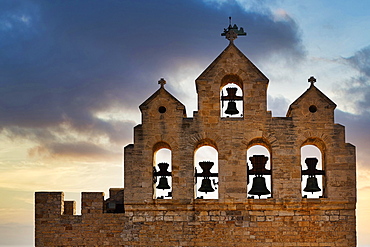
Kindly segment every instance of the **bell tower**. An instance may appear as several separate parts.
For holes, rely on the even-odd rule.
[[[189,246],[356,246],[356,164],[355,147],[345,141],[345,127],[334,122],[334,110],[337,105],[316,87],[314,77],[309,78],[310,87],[290,105],[285,117],[273,117],[267,109],[267,88],[269,80],[234,44],[236,37],[246,35],[243,29],[230,24],[222,34],[230,43],[195,81],[198,100],[198,109],[191,118],[187,116],[185,106],[168,91],[163,78],[158,81],[159,88],[139,106],[142,120],[134,129],[133,143],[124,147],[124,189],[111,189],[110,198],[104,199],[103,193],[94,192],[82,193],[82,215],[74,216],[74,203],[64,201],[62,192],[38,192],[35,197],[36,246]],[[306,148],[313,148],[315,152],[309,155],[305,153]]]
[[[238,29],[236,25],[232,26],[230,22],[229,26],[221,35],[229,39],[229,44],[225,49],[208,67],[196,80],[196,88],[198,96],[198,102],[199,116],[212,117],[211,122],[220,122],[220,114],[214,114],[220,110],[225,103],[230,114],[226,113],[227,117],[232,117],[233,113],[237,114],[241,111],[240,117],[243,119],[251,118],[262,119],[269,115],[267,112],[267,89],[269,81],[267,77],[235,46],[234,41],[238,36],[245,36],[246,34],[242,28]],[[240,110],[236,106],[237,101],[241,101],[242,106]],[[239,88],[227,86],[231,84],[237,85]],[[220,95],[221,89],[226,88]]]

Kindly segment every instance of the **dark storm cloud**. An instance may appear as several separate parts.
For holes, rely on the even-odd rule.
[[[357,108],[361,112],[367,111],[369,114],[370,100],[370,45],[358,51],[352,56],[348,58],[343,59],[351,66],[358,71],[358,76],[352,78],[348,81],[344,90],[346,94],[352,96],[351,98],[355,100]]]
[[[49,1],[45,0],[25,1],[10,0],[0,2],[0,128],[20,137],[23,132],[51,149],[50,143],[57,143],[58,137],[66,131],[59,126],[65,125],[84,136],[108,136],[111,142],[120,144],[128,139],[126,135],[131,135],[133,122],[122,122],[98,119],[95,113],[113,109],[123,109],[133,112],[142,101],[157,89],[156,80],[171,73],[171,67],[174,61],[189,60],[202,61],[205,68],[221,51],[228,44],[219,34],[228,24],[228,16],[232,15],[239,26],[243,26],[249,35],[244,41],[237,40],[239,48],[252,58],[258,60],[274,53],[286,52],[285,58],[304,56],[298,28],[295,22],[288,16],[278,20],[268,11],[255,12],[242,9],[238,4],[232,1],[221,7],[200,1],[165,0],[161,1],[131,1],[125,0],[93,1]],[[52,149],[56,152],[61,149]]]

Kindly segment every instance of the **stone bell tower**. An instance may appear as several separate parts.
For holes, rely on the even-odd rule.
[[[296,246],[356,246],[356,172],[355,147],[345,142],[345,127],[334,122],[334,110],[336,105],[314,85],[316,79],[311,76],[309,88],[291,104],[285,117],[273,117],[267,109],[267,88],[269,80],[234,44],[235,39],[246,34],[243,29],[231,23],[222,34],[230,42],[222,52],[195,81],[198,98],[198,111],[194,112],[192,117],[187,117],[185,106],[166,90],[164,78],[159,81],[159,89],[139,106],[142,116],[142,122],[134,128],[134,141],[124,148],[124,189],[111,189],[110,198],[104,200],[103,193],[82,193],[82,215],[74,215],[74,205],[64,201],[62,193],[36,192],[36,246],[43,246],[78,246]],[[196,156],[205,147],[213,151],[204,156]],[[308,146],[317,153],[308,155],[302,150]],[[168,155],[164,159],[159,153]]]

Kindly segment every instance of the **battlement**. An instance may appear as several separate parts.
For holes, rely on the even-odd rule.
[[[355,246],[355,202],[351,203],[347,201],[334,201],[327,198],[308,199],[304,198],[299,202],[292,200],[279,201],[275,199],[259,200],[250,199],[240,200],[197,200],[190,204],[164,200],[155,201],[151,203],[126,205],[126,213],[115,213],[109,210],[108,205],[118,198],[122,198],[123,190],[113,188],[111,198],[104,201],[102,192],[82,192],[82,215],[71,215],[75,207],[73,202],[63,200],[64,192],[36,192],[36,246],[165,246],[197,246],[270,246],[286,246],[284,241],[292,241],[297,246],[306,246],[311,243],[315,243],[319,246]],[[277,243],[273,245],[261,245],[261,243]],[[269,238],[269,242],[263,241]]]
[[[84,215],[92,214],[97,215],[104,213],[124,213],[123,204],[123,200],[124,190],[121,188],[110,188],[109,197],[108,199],[104,200],[104,192],[82,192],[81,203],[81,214]],[[37,219],[42,218],[51,218],[62,215],[76,215],[76,201],[64,201],[64,192],[35,192],[35,215]]]
[[[62,192],[36,192],[35,195],[35,217],[36,219],[43,218],[51,218],[55,216],[55,215],[59,215],[63,214],[64,210],[64,193]]]

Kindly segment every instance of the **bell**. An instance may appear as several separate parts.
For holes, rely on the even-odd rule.
[[[202,181],[201,187],[198,190],[198,191],[207,193],[208,192],[213,192],[215,191],[212,186],[211,181],[209,178],[204,178]]]
[[[225,114],[234,115],[239,113],[239,112],[236,107],[236,102],[232,101],[229,101],[228,104],[228,106],[225,112]]]
[[[272,193],[267,189],[265,182],[265,178],[263,177],[254,177],[253,180],[253,182],[251,190],[250,189],[249,194],[254,195],[258,195],[259,197],[262,195],[267,195]]]
[[[318,185],[317,178],[315,177],[310,177],[307,180],[307,182],[306,186],[303,191],[308,192],[313,192],[311,193],[316,192],[321,191],[321,190]]]
[[[168,183],[168,181],[166,177],[161,177],[159,181],[158,186],[155,188],[164,190],[166,189],[170,189],[170,187]]]

